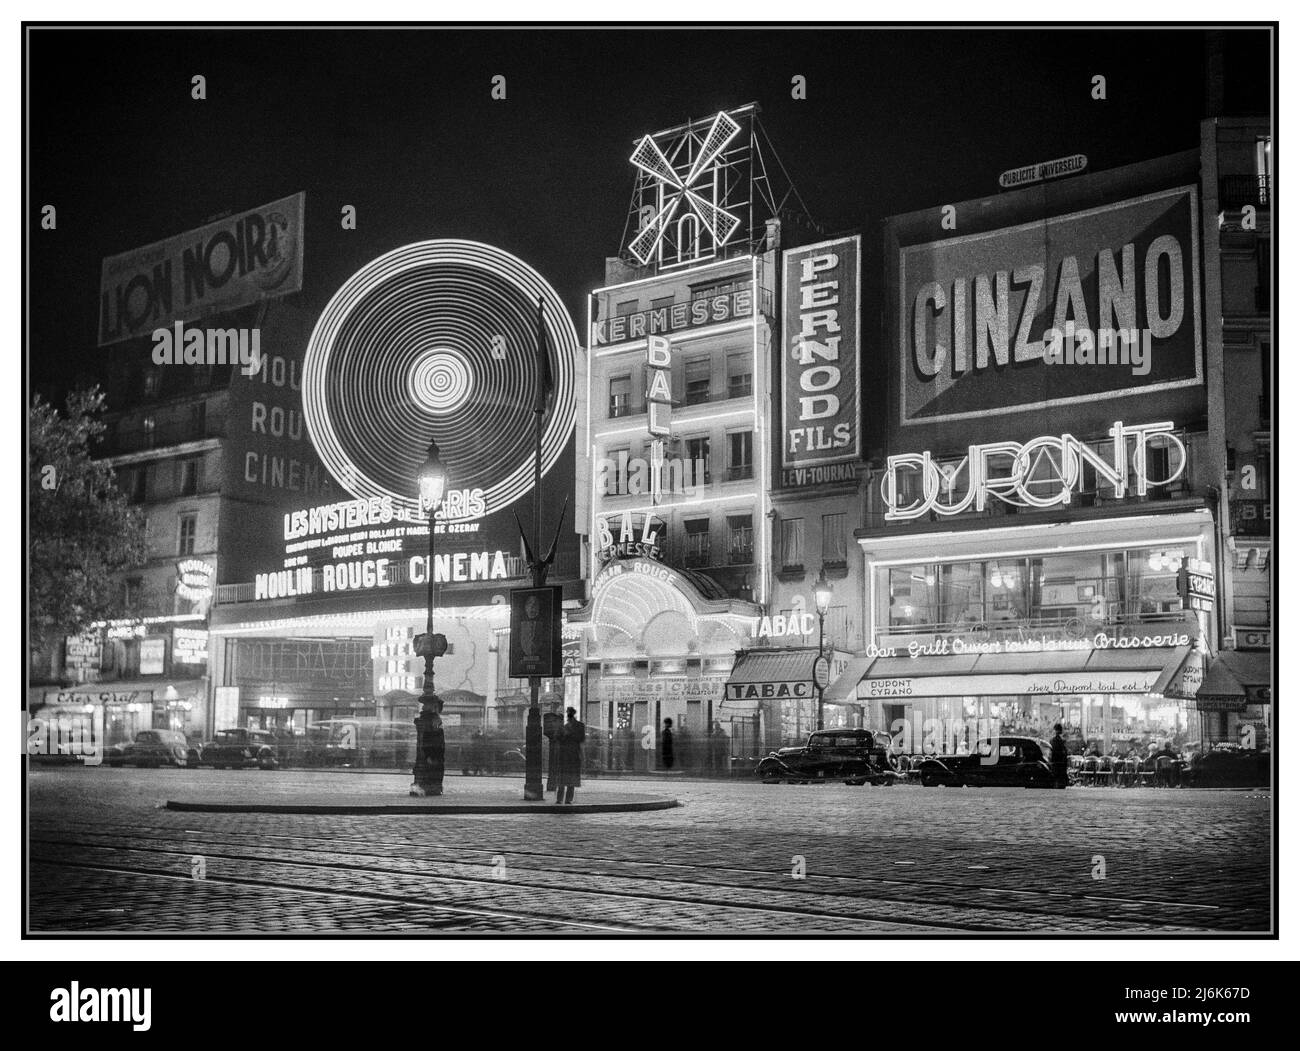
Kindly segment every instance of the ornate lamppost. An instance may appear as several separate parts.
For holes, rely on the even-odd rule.
[[[819,630],[818,654],[814,671],[814,680],[817,690],[818,705],[817,716],[817,730],[824,729],[824,691],[829,669],[823,669],[822,664],[826,659],[824,652],[824,619],[830,605],[833,589],[825,574],[824,565],[814,586],[814,600],[818,618]]]
[[[445,635],[433,633],[434,587],[435,565],[434,557],[435,515],[446,490],[447,474],[435,442],[430,442],[426,460],[419,473],[419,480],[421,505],[427,507],[429,518],[427,584],[427,609],[426,632],[415,640],[417,654],[422,655],[424,660],[423,689],[420,697],[421,711],[414,721],[417,730],[416,755],[410,794],[414,796],[442,795],[445,764],[445,736],[440,715],[442,704],[434,689],[434,659],[446,652],[447,644]]]

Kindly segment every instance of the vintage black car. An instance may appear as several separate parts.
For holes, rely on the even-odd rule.
[[[200,760],[202,764],[219,769],[230,767],[239,768],[251,766],[266,770],[277,769],[280,763],[274,737],[269,731],[237,728],[217,732],[211,742],[205,743],[202,747]]]
[[[1049,759],[1051,747],[1047,742],[1020,736],[1001,736],[980,741],[971,753],[964,755],[927,755],[918,758],[913,766],[923,786],[968,786],[983,787],[1002,786],[1051,787],[1054,781]]]
[[[889,761],[889,735],[864,729],[814,730],[803,746],[782,748],[761,759],[756,771],[764,783],[806,783],[836,780],[855,785],[871,784],[890,785],[896,776]]]
[[[198,750],[189,745],[183,732],[170,730],[144,730],[138,732],[133,741],[113,746],[107,752],[103,761],[109,766],[118,767],[129,764],[139,766],[159,767],[165,765],[181,767],[195,767],[200,759]]]

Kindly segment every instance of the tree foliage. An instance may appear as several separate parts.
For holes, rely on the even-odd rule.
[[[122,584],[113,575],[145,562],[144,517],[117,488],[113,469],[105,462],[92,459],[91,445],[103,432],[104,393],[95,388],[69,393],[63,413],[37,395],[29,413],[28,478],[29,508],[29,645],[38,650],[57,637],[79,633],[95,621],[125,614]]]

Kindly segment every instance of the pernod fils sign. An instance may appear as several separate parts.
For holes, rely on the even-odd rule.
[[[783,411],[782,485],[787,486],[815,485],[854,479],[852,462],[860,456],[859,385],[860,335],[860,238],[855,236],[794,249],[784,253]]]

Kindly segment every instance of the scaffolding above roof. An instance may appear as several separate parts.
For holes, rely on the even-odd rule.
[[[774,219],[815,230],[819,229],[776,153],[759,119],[759,104],[751,103],[647,135],[637,139],[629,161],[638,170],[622,239],[622,257],[630,266],[668,270],[735,255],[763,250],[769,237],[769,222]]]

